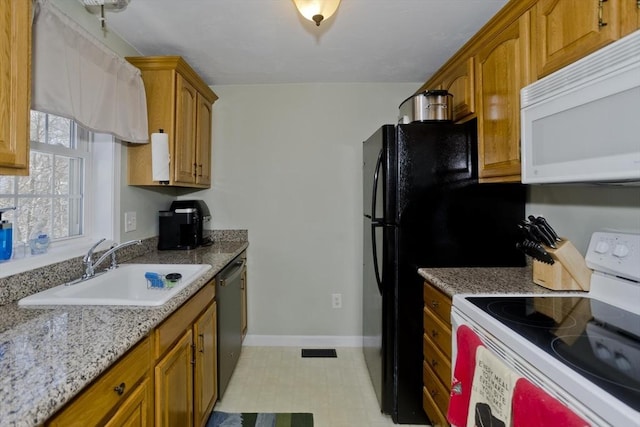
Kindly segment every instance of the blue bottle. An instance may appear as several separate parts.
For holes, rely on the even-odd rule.
[[[10,259],[12,254],[12,224],[7,220],[2,220],[2,214],[7,211],[15,209],[15,207],[11,207],[7,208],[1,208],[0,211],[0,262],[2,262]]]

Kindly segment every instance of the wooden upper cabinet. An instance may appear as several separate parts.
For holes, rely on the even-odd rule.
[[[176,119],[175,142],[175,160],[174,164],[175,182],[178,183],[191,184],[195,182],[196,170],[195,163],[196,141],[196,125],[197,93],[194,87],[185,80],[179,73],[176,77]]]
[[[444,78],[440,86],[442,89],[446,90],[453,95],[453,121],[458,122],[472,115],[476,110],[475,104],[474,81],[474,57],[469,57],[453,64],[449,68],[444,71]]]
[[[537,56],[537,78],[540,78],[567,65],[612,42],[620,37],[620,15],[622,2],[632,2],[628,0],[539,0],[534,8],[536,25],[533,41],[533,49]]]
[[[417,93],[427,90],[447,90],[453,97],[452,120],[455,122],[467,121],[465,119],[472,117],[476,110],[475,104],[474,57],[469,55],[464,55],[453,58],[446,64],[419,89]]]
[[[169,137],[170,168],[169,186],[204,188],[210,187],[212,105],[218,97],[183,59],[177,56],[160,56],[158,57],[131,57],[125,58],[141,70],[147,98],[149,133],[159,132],[161,128]],[[128,144],[128,185],[156,186],[165,185],[152,180],[151,144]]]
[[[195,158],[196,168],[196,184],[210,186],[211,182],[211,151],[212,143],[211,139],[212,135],[212,104],[204,97],[198,94],[197,101],[197,111],[196,146]]]
[[[478,149],[479,177],[482,182],[503,181],[520,181],[520,89],[530,82],[530,59],[529,55],[530,29],[530,12],[527,11],[493,38],[478,49],[476,68],[476,92],[478,127]]]
[[[0,175],[29,175],[29,138],[31,71],[31,1],[17,0],[1,0],[0,5]]]
[[[629,34],[639,29],[640,29],[640,1],[636,0],[622,0],[621,13],[621,36]]]

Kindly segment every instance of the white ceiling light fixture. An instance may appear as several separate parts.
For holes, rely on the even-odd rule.
[[[101,25],[104,30],[105,27],[105,18],[104,11],[113,11],[115,12],[123,10],[128,6],[130,0],[79,0],[85,7],[89,11],[94,14],[100,13],[100,17]]]
[[[293,0],[300,14],[307,19],[316,23],[316,26],[320,26],[321,22],[331,17],[336,12],[341,0]]]

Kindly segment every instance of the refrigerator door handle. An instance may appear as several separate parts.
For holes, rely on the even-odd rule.
[[[371,227],[372,248],[373,262],[374,269],[376,282],[381,296],[382,294],[382,281],[380,275],[379,267],[378,265],[377,248],[375,232],[377,227],[384,227],[384,225],[380,223],[376,223],[372,222]]]
[[[377,189],[378,187],[380,170],[382,165],[383,151],[382,148],[379,153],[376,165],[373,182],[372,200],[371,213],[372,224],[376,224],[377,225],[381,223],[383,219],[377,218],[376,215],[377,193]]]

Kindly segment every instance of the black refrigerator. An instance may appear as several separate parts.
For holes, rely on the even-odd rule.
[[[365,359],[382,412],[390,415],[396,424],[427,424],[429,420],[422,408],[423,280],[416,271],[422,267],[458,267],[525,266],[525,257],[515,247],[518,237],[517,223],[525,217],[525,187],[520,184],[478,184],[476,126],[475,120],[463,125],[449,122],[424,122],[382,126],[363,145],[363,241],[363,350]]]

